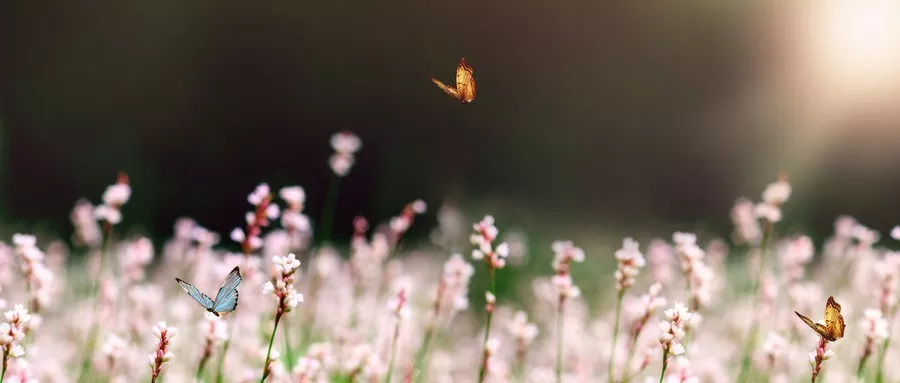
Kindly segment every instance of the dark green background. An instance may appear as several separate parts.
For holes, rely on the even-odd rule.
[[[328,179],[329,135],[344,128],[358,133],[365,142],[356,167],[342,185],[338,235],[348,235],[350,217],[360,213],[379,221],[397,213],[403,204],[421,196],[435,208],[445,197],[468,206],[529,212],[516,217],[541,225],[613,224],[622,229],[663,226],[670,229],[701,221],[727,234],[729,208],[738,195],[757,199],[764,185],[774,179],[793,149],[783,141],[790,129],[775,116],[738,114],[730,109],[757,79],[758,32],[752,25],[753,9],[740,2],[712,6],[713,2],[515,1],[388,0],[384,1],[52,1],[0,1],[0,212],[5,223],[27,228],[36,225],[66,236],[69,231],[68,214],[77,197],[95,201],[120,170],[130,173],[135,194],[125,210],[126,222],[154,235],[167,235],[175,218],[185,214],[222,233],[242,222],[246,196],[258,181],[305,186],[309,195],[309,213],[318,218]],[[850,213],[883,232],[900,221],[897,216],[896,142],[867,139],[848,131],[818,150],[828,151],[795,175],[795,193],[786,210],[792,225],[825,235],[837,214]],[[459,57],[466,57],[475,69],[480,95],[470,106],[453,103],[426,79],[429,73],[450,82]]]

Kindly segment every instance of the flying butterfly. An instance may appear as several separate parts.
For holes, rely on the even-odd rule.
[[[451,97],[464,104],[472,102],[475,98],[477,89],[475,80],[473,76],[473,69],[466,61],[463,57],[458,64],[456,75],[456,88],[450,87],[439,80],[430,76],[431,81]]]
[[[181,288],[209,312],[217,316],[233,311],[236,307],[238,300],[239,293],[237,288],[242,279],[240,274],[239,267],[236,266],[226,277],[216,296],[215,300],[201,292],[194,286],[187,282],[178,278],[175,278]]]
[[[841,314],[841,306],[834,299],[831,295],[827,301],[825,309],[825,324],[815,323],[807,317],[802,315],[795,311],[795,314],[807,324],[811,328],[826,339],[833,342],[843,337],[845,326],[844,320]]]

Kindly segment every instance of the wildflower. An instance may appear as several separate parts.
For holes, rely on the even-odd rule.
[[[538,327],[533,323],[529,323],[527,315],[524,311],[519,311],[515,313],[512,321],[507,325],[507,331],[512,335],[516,342],[516,357],[517,363],[521,364],[524,363],[526,354],[529,347],[536,337],[538,333]]]
[[[211,357],[214,348],[220,343],[228,340],[228,334],[227,323],[220,318],[211,313],[207,312],[203,320],[199,325],[200,331],[205,332],[205,342],[198,368],[197,375],[201,375],[206,364]]]
[[[675,374],[670,375],[665,381],[667,383],[699,383],[700,381],[698,377],[694,376],[688,359],[684,357],[677,357],[675,360]]]
[[[8,367],[8,363],[11,358],[18,358],[24,355],[25,351],[21,343],[25,336],[25,333],[32,318],[27,309],[22,304],[15,304],[14,309],[5,313],[7,321],[0,324],[0,347],[3,353],[3,361],[2,372],[0,372],[0,381],[5,375]]]
[[[241,243],[244,254],[248,255],[254,251],[262,247],[263,241],[261,237],[262,229],[269,226],[270,220],[276,219],[280,213],[278,206],[272,202],[272,197],[269,186],[265,183],[260,183],[247,198],[248,202],[255,207],[254,211],[245,213],[246,227],[246,232],[240,228],[233,229],[230,235],[231,239],[236,242]]]
[[[650,270],[653,280],[663,284],[667,284],[671,281],[673,272],[672,269],[672,262],[674,256],[672,247],[664,240],[656,238],[652,240],[648,246],[647,251],[647,256],[650,266]]]
[[[126,244],[122,257],[121,264],[126,283],[135,282],[144,278],[144,268],[153,260],[153,246],[150,240],[144,236]]]
[[[124,357],[127,348],[127,344],[125,340],[113,334],[109,334],[106,340],[101,347],[99,351],[99,362],[107,374],[112,374],[116,366],[118,361]]]
[[[731,218],[735,228],[734,237],[738,243],[745,243],[752,246],[758,245],[762,238],[762,231],[758,219],[757,211],[752,202],[745,198],[739,198],[731,210]]]
[[[869,308],[864,311],[864,318],[860,324],[861,329],[865,335],[865,342],[861,354],[857,369],[857,377],[861,374],[866,362],[870,356],[874,353],[876,345],[889,337],[888,321],[883,317],[881,309]]]
[[[52,271],[44,265],[45,255],[36,245],[36,239],[33,235],[15,234],[13,237],[13,242],[15,246],[15,253],[19,258],[22,271],[30,298],[29,305],[33,312],[37,312],[48,303],[54,278]]]
[[[155,337],[158,341],[156,351],[153,353],[148,355],[148,363],[152,371],[152,382],[155,383],[161,372],[163,364],[171,359],[174,355],[169,349],[170,342],[178,333],[177,329],[173,327],[168,327],[165,322],[160,322],[154,327],[153,332]]]
[[[349,173],[355,161],[354,155],[361,148],[361,141],[357,135],[347,131],[342,131],[335,134],[331,138],[331,145],[336,152],[329,158],[329,164],[332,170],[337,176],[342,177]]]
[[[108,228],[121,222],[122,217],[121,212],[121,207],[130,200],[131,192],[128,175],[124,173],[119,173],[116,184],[107,187],[102,197],[104,204],[94,207],[94,217],[105,222]]]
[[[274,276],[271,281],[266,282],[263,287],[263,294],[273,294],[278,301],[274,326],[271,336],[263,371],[263,381],[271,372],[270,366],[272,359],[271,354],[273,341],[281,318],[284,314],[293,310],[299,303],[303,302],[303,295],[297,292],[294,287],[295,274],[301,263],[292,252],[285,257],[277,256],[273,256],[272,259]]]
[[[786,352],[787,340],[775,332],[769,332],[765,338],[760,349],[761,354],[757,362],[759,364],[759,368],[769,374],[774,373],[775,366],[781,356]]]
[[[75,237],[76,243],[90,247],[95,247],[99,245],[102,238],[100,228],[94,215],[94,206],[88,201],[84,199],[80,199],[76,203],[70,215],[70,219],[75,229]]]
[[[618,267],[615,272],[616,284],[616,290],[622,293],[635,283],[635,278],[639,273],[640,268],[642,268],[646,265],[643,255],[640,253],[637,242],[630,238],[623,239],[623,247],[615,252],[615,257],[618,263]]]
[[[812,259],[815,249],[811,239],[807,236],[800,236],[786,242],[779,250],[779,256],[786,280],[786,285],[791,285],[805,276],[805,267]]]
[[[822,366],[824,361],[828,360],[834,356],[834,352],[827,348],[829,342],[823,337],[821,337],[815,351],[808,354],[809,363],[812,368],[812,382],[815,382],[817,377],[821,371]]]
[[[685,335],[685,324],[690,321],[692,315],[684,304],[680,302],[676,302],[672,308],[665,311],[665,316],[668,319],[659,323],[660,334],[659,341],[662,346],[663,354],[663,363],[661,376],[665,376],[668,360],[671,356],[678,356],[684,353],[685,349],[681,342]]]
[[[412,223],[416,214],[423,214],[426,210],[427,204],[420,199],[419,199],[406,205],[399,216],[393,217],[390,221],[389,227],[390,227],[392,235],[392,241],[395,246],[404,233],[408,230]]]
[[[494,218],[489,215],[474,225],[475,233],[470,236],[470,240],[477,248],[472,251],[472,258],[476,260],[485,260],[490,269],[501,269],[505,266],[507,257],[509,253],[509,248],[506,243],[502,243],[493,248],[493,243],[499,234],[499,230],[494,225]]]

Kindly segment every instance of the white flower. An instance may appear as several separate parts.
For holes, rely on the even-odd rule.
[[[895,226],[891,231],[891,237],[896,240],[900,240],[900,226]]]
[[[247,201],[254,206],[259,206],[266,198],[270,198],[270,187],[265,183],[260,183],[255,189],[252,193],[248,195]]]
[[[120,206],[125,204],[129,200],[131,193],[131,187],[125,183],[119,183],[108,186],[103,194],[102,199],[106,205],[115,206]]]
[[[292,209],[297,210],[301,210],[306,200],[306,195],[305,191],[302,187],[298,186],[291,186],[289,187],[284,187],[279,191],[279,195]]]
[[[235,228],[235,229],[231,231],[230,236],[231,239],[236,242],[243,242],[246,238],[246,237],[243,231],[239,228]]]
[[[769,205],[779,206],[788,200],[791,194],[791,185],[785,180],[780,180],[767,186],[762,195],[763,202]]]
[[[779,222],[782,218],[782,213],[780,208],[776,206],[766,203],[761,203],[756,205],[755,210],[757,216],[764,219],[769,222],[774,223]]]
[[[358,136],[348,131],[343,131],[333,134],[330,142],[333,149],[337,152],[347,154],[353,154],[361,148],[362,143]]]

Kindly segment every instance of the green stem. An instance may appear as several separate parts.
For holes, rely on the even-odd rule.
[[[102,240],[98,277],[92,287],[92,294],[95,298],[94,305],[94,316],[98,311],[98,307],[100,299],[99,294],[99,284],[103,277],[109,245],[112,232],[112,224],[104,223],[104,234]],[[91,368],[91,359],[96,344],[96,340],[99,330],[96,316],[92,321],[86,341],[87,342],[82,363],[79,367],[76,382],[82,382],[87,373]]]
[[[261,378],[260,383],[264,383],[269,374],[269,366],[271,359],[271,352],[277,330],[282,314],[280,307],[277,314],[276,313],[275,321],[272,333],[269,341],[266,358],[263,369],[263,373]]]
[[[884,341],[881,346],[878,358],[876,377],[876,383],[883,383],[884,379],[883,374],[884,368],[884,362],[885,358],[890,342],[891,337],[887,337]]]
[[[871,354],[870,352],[865,352],[862,357],[861,357],[856,370],[856,380],[858,381],[862,381],[861,379],[864,369],[866,363],[868,359]]]
[[[423,340],[422,344],[417,352],[415,359],[415,369],[420,372],[416,380],[420,380],[425,375],[424,370],[424,364],[430,345],[433,335],[434,331],[433,322],[426,330]]]
[[[7,368],[9,357],[9,350],[7,349],[8,350],[4,350],[2,362],[2,372],[0,372],[0,382],[4,382],[5,375]]]
[[[487,313],[487,320],[485,333],[482,345],[484,349],[482,362],[479,373],[478,383],[484,382],[487,364],[487,359],[488,355],[487,350],[487,343],[490,333],[493,314],[496,305],[495,302]],[[495,296],[495,270],[492,265],[488,265],[489,275],[490,291],[491,295]]]
[[[662,367],[660,376],[659,381],[659,383],[662,383],[664,379],[665,373],[667,368],[668,358],[668,346],[666,346],[663,350]],[[743,381],[738,381],[741,382]]]
[[[615,356],[617,347],[617,343],[618,331],[620,321],[621,307],[624,294],[624,288],[617,295],[614,324],[613,328],[612,343],[611,348],[609,365],[608,372],[608,382],[613,383]]]
[[[329,242],[332,228],[332,222],[335,211],[337,198],[339,193],[339,188],[341,177],[335,174],[332,174],[327,191],[325,206],[319,230],[321,232],[320,243],[325,244]]]
[[[759,274],[752,282],[753,299],[750,303],[755,306],[758,297],[759,289],[759,281],[762,277],[767,267],[769,255],[771,249],[772,239],[774,232],[774,224],[769,222],[764,222],[765,228]],[[751,366],[751,355],[754,350],[759,329],[759,319],[754,315],[750,332],[746,341],[742,361],[741,368],[739,374],[738,382],[744,381],[749,373]],[[756,312],[754,306],[752,312]]]
[[[390,383],[395,362],[397,342],[399,337],[400,324],[400,320],[398,317],[398,321],[395,327],[393,337],[391,345],[391,349],[389,362],[388,369],[384,382],[386,383]]]
[[[556,383],[562,383],[563,357],[563,326],[564,308],[565,298],[561,296],[559,300],[559,304],[557,316],[556,330],[557,336],[557,342],[556,346],[557,350],[556,361]]]

